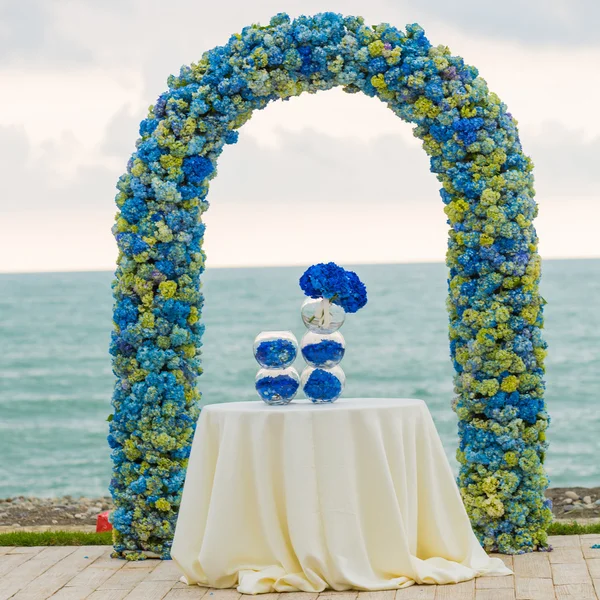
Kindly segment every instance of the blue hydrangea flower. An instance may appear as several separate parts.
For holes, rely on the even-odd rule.
[[[317,343],[305,345],[302,349],[302,355],[308,363],[314,366],[324,366],[328,364],[336,364],[340,362],[344,356],[345,350],[344,346],[338,342],[333,340],[324,339]]]
[[[266,401],[281,400],[279,399],[287,400],[292,399],[295,395],[299,386],[299,381],[288,375],[277,375],[275,376],[265,376],[256,381],[255,386],[257,391],[262,399]]]
[[[367,303],[366,287],[354,272],[346,270],[334,263],[318,263],[310,267],[304,272],[299,281],[301,288],[307,296],[314,298],[326,298],[342,307],[347,313],[355,313]]]
[[[293,363],[297,355],[297,347],[291,340],[285,339],[276,339],[272,340],[266,340],[260,343],[256,349],[255,356],[260,365],[267,368],[274,368],[285,367]]]
[[[312,371],[303,387],[303,390],[307,397],[313,401],[318,401],[331,402],[338,398],[342,391],[342,382],[331,372],[321,368],[317,368]]]

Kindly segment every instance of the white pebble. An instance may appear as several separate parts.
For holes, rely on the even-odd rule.
[[[588,495],[583,498],[583,502],[586,504],[591,504],[592,502],[591,497]]]
[[[570,490],[566,492],[565,491],[565,496],[573,500],[579,500],[579,495],[574,492]]]

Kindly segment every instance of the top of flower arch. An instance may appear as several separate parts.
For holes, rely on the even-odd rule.
[[[459,162],[464,160],[468,151],[489,154],[499,147],[520,154],[516,124],[497,97],[491,94],[475,68],[467,65],[444,46],[433,47],[418,24],[407,25],[404,32],[386,23],[370,27],[359,17],[322,13],[311,17],[301,16],[292,20],[285,14],[276,15],[267,26],[252,25],[231,37],[227,44],[205,52],[198,63],[182,67],[178,76],[169,76],[169,89],[161,95],[140,127],[141,138],[128,166],[128,173],[145,185],[145,189],[134,189],[122,180],[119,189],[129,195],[177,204],[195,200],[201,211],[207,208],[208,181],[215,176],[216,163],[224,145],[237,142],[237,131],[251,116],[254,110],[263,108],[271,101],[341,86],[347,92],[361,92],[383,100],[395,114],[419,127],[414,134],[424,140],[426,150],[432,157],[432,169],[436,174],[449,170],[441,161]],[[456,190],[473,198],[478,197],[485,188],[480,185]],[[142,208],[137,205],[124,211],[135,219]],[[485,118],[495,121],[494,131],[484,131]],[[522,168],[525,163],[520,159],[511,167]],[[507,157],[501,154],[493,159],[499,163]],[[442,192],[444,202],[450,203],[449,195]],[[144,244],[134,244],[139,253]],[[131,243],[121,245],[130,251]]]
[[[227,44],[205,52],[199,62],[182,68],[178,77],[170,77],[169,87],[182,87],[194,81],[213,86],[223,95],[250,93],[254,96],[288,98],[304,91],[315,91],[341,84],[347,92],[362,91],[372,96],[381,96],[387,86],[382,76],[390,67],[403,65],[398,75],[407,75],[424,67],[428,67],[424,75],[432,75],[431,66],[417,62],[433,53],[432,58],[450,54],[446,47],[433,48],[419,24],[407,24],[404,32],[386,23],[369,27],[362,17],[325,12],[310,16],[300,16],[292,20],[285,12],[274,16],[267,27],[254,24],[231,36]],[[457,57],[443,74],[446,79],[457,79],[470,84],[479,73]],[[273,68],[295,73],[295,78],[285,78],[275,81],[264,76],[263,70]],[[309,89],[301,83],[304,79],[310,80]]]

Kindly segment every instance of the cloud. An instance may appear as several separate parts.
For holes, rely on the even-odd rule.
[[[600,204],[600,171],[597,166],[600,153],[600,136],[587,140],[583,131],[571,130],[556,122],[546,122],[537,135],[526,136],[523,141],[525,152],[534,160],[536,186],[538,197],[570,195],[595,196]]]
[[[328,11],[364,15],[368,23],[390,22],[401,29],[408,22],[420,22],[430,34],[443,27],[450,27],[470,37],[515,41],[527,46],[544,44],[557,47],[574,46],[599,46],[600,4],[595,0],[503,1],[462,0],[458,2],[435,0],[423,3],[416,0],[374,0],[367,4],[360,0],[264,0],[260,3],[244,2],[213,3],[207,8],[206,3],[189,0],[170,0],[167,11],[164,3],[157,0],[113,0],[109,2],[22,0],[0,4],[0,61],[5,64],[22,63],[65,66],[74,64],[129,65],[141,67],[147,79],[149,92],[160,93],[166,73],[177,71],[179,66],[198,58],[203,50],[226,42],[230,34],[251,23],[265,23],[276,13],[286,11],[292,16]],[[450,42],[442,38],[434,43]]]
[[[207,247],[212,265],[291,264],[319,259],[324,254],[342,262],[369,262],[443,259],[447,226],[438,192],[439,184],[430,172],[426,152],[400,135],[381,135],[369,141],[337,137],[306,129],[294,132],[279,130],[276,143],[264,145],[242,130],[238,144],[228,147],[221,157],[209,197],[211,208],[207,214]],[[0,271],[112,268],[116,249],[110,230],[115,210],[115,182],[124,169],[129,152],[127,146],[135,140],[126,129],[135,126],[125,107],[115,114],[111,133],[95,151],[108,160],[80,166],[64,175],[64,162],[80,149],[71,136],[37,147],[32,145],[22,127],[0,127],[0,176],[4,234],[0,241]],[[597,256],[595,224],[600,216],[599,181],[592,162],[598,155],[600,137],[585,143],[579,135],[550,122],[541,136],[529,136],[525,149],[535,159],[538,196],[541,209],[538,229],[546,256]],[[252,254],[242,253],[242,247],[252,247]]]
[[[65,66],[89,62],[93,60],[93,49],[74,41],[69,33],[71,23],[62,21],[56,9],[58,4],[40,0],[20,0],[15,2],[7,1],[0,3],[0,64],[17,64],[27,62],[34,62],[38,64],[57,64]]]
[[[490,3],[465,0],[459,3],[376,0],[367,4],[360,0],[269,0],[210,5],[189,0],[170,0],[168,11],[159,0],[71,0],[0,2],[0,78],[10,92],[0,97],[0,203],[7,233],[2,241],[9,268],[16,268],[13,247],[24,244],[21,267],[35,270],[37,264],[68,268],[110,266],[115,246],[109,230],[114,212],[115,184],[134,148],[139,123],[147,108],[165,88],[167,76],[200,57],[202,52],[226,41],[230,34],[253,22],[266,23],[273,14],[284,10],[292,16],[330,10],[347,14],[363,14],[368,23],[389,22],[401,28],[407,22],[421,22],[433,44],[445,43],[477,68],[519,119],[524,149],[534,159],[543,240],[550,255],[562,239],[561,255],[593,253],[576,232],[598,217],[600,175],[595,163],[600,151],[600,122],[591,118],[600,89],[592,76],[600,55],[596,29],[600,8],[589,0]],[[218,264],[235,264],[241,238],[257,247],[256,262],[283,261],[285,257],[272,256],[270,238],[261,247],[247,223],[271,232],[280,228],[291,246],[302,245],[304,235],[320,236],[341,261],[358,258],[358,247],[344,232],[358,231],[364,215],[392,241],[396,231],[404,246],[380,246],[374,233],[364,260],[396,260],[443,256],[444,218],[436,178],[429,173],[428,158],[410,133],[410,128],[374,99],[333,90],[315,97],[306,95],[261,111],[241,130],[239,143],[223,152],[211,189],[208,240],[213,239],[212,259]],[[568,220],[567,214],[590,215],[584,224]],[[422,233],[411,234],[414,222]],[[93,248],[82,247],[87,236]],[[327,226],[314,227],[321,218]]]
[[[492,0],[461,0],[457,2],[449,2],[445,0],[430,0],[426,2],[415,0],[406,0],[402,9],[405,14],[419,14],[422,20],[441,22],[454,27],[466,33],[478,36],[489,36],[503,40],[513,40],[526,45],[545,44],[555,46],[599,46],[600,4],[595,0],[506,0],[499,2]],[[395,0],[387,0],[389,5],[397,6]]]
[[[275,129],[275,143],[264,145],[241,128],[239,143],[226,148],[219,161],[217,178],[212,181],[209,201],[218,203],[259,202],[286,202],[297,206],[329,203],[363,206],[420,200],[439,202],[439,182],[429,171],[429,159],[419,145],[399,134],[379,135],[369,140],[349,137],[337,137],[306,128],[298,131]],[[52,207],[58,210],[114,209],[115,184],[133,150],[137,134],[137,119],[126,105],[113,115],[104,138],[95,150],[97,158],[71,170],[67,167],[80,151],[79,143],[66,133],[59,141],[47,142],[40,147],[33,147],[22,126],[0,127],[0,175],[3,196],[13,210]],[[523,141],[525,152],[534,159],[538,197],[569,195],[599,196],[600,173],[595,167],[600,152],[600,136],[586,142],[582,132],[569,130],[559,123],[549,122],[536,134],[528,134]]]
[[[3,175],[9,176],[15,169],[24,164],[29,160],[31,151],[30,145],[24,130],[22,126],[14,125],[16,126],[0,127],[0,138],[4,142],[0,148],[0,168],[4,173],[0,172]],[[4,178],[3,183],[8,181]]]
[[[211,184],[210,200],[221,203],[264,201],[317,204],[322,203],[363,204],[384,203],[417,197],[437,197],[438,182],[428,173],[429,163],[424,152],[398,135],[382,136],[365,143],[357,139],[341,139],[310,130],[297,132],[281,131],[276,145],[263,146],[242,131],[240,143],[226,148],[218,164],[219,175]],[[96,164],[79,166],[70,173],[61,175],[62,160],[68,164],[73,153],[77,153],[78,147],[69,136],[60,143],[49,142],[40,150],[33,147],[22,127],[0,127],[0,177],[3,195],[10,210],[47,208],[80,210],[106,208],[113,210],[114,187],[119,176],[123,172],[137,136],[130,131],[138,126],[125,106],[114,117],[98,150],[98,156],[112,159],[116,154],[119,160],[99,160]]]
[[[24,213],[28,219],[36,219],[36,210],[85,212],[109,207],[114,212],[112,201],[116,192],[115,188],[116,178],[114,170],[100,165],[80,166],[72,173],[68,175],[62,173],[72,154],[77,152],[79,146],[68,134],[59,142],[48,142],[38,148],[33,147],[22,127],[0,127],[0,137],[3,141],[0,151],[0,171],[1,191],[0,200],[3,212]]]
[[[135,149],[135,142],[139,136],[139,117],[128,103],[119,109],[111,118],[106,127],[104,138],[100,145],[100,150],[105,156],[118,157],[126,161]]]
[[[262,146],[250,137],[245,137],[242,129],[239,143],[225,150],[218,164],[219,176],[212,182],[210,196],[214,202],[254,201],[292,202],[295,206],[329,204],[365,206],[432,198],[439,201],[438,182],[429,172],[429,160],[423,151],[398,135],[382,136],[368,142],[350,138],[340,139],[309,130],[298,132],[281,131],[277,146]]]
[[[296,206],[308,204],[336,204],[366,207],[396,203],[405,204],[415,201],[440,205],[439,182],[429,171],[429,159],[421,148],[400,135],[381,135],[371,140],[334,137],[306,129],[295,132],[280,130],[277,145],[263,146],[250,137],[246,137],[242,128],[239,143],[226,149],[220,159],[217,178],[212,182],[209,198],[214,203],[247,202],[269,199],[273,202],[291,202]],[[571,130],[556,122],[548,122],[536,133],[529,133],[523,140],[524,152],[533,158],[537,198],[541,205],[551,197],[594,198],[600,207],[600,170],[596,169],[600,152],[600,136],[586,140],[583,131]]]

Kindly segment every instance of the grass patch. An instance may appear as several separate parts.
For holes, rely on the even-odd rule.
[[[0,546],[18,546],[22,547],[41,546],[70,546],[93,545],[112,545],[112,532],[106,532],[99,533],[91,532],[50,531],[40,532],[24,532],[16,532],[0,533]]]
[[[553,522],[548,529],[548,535],[572,535],[595,534],[600,534],[600,523],[584,524],[580,524],[575,521],[567,523],[559,522]]]
[[[22,547],[41,546],[57,546],[112,545],[112,532],[99,533],[91,532],[50,531],[40,532],[29,532],[21,531],[19,532],[0,533],[0,546],[18,546]],[[569,523],[555,522],[551,524],[548,531],[549,535],[567,535],[600,534],[600,523],[587,524],[583,525],[574,521]]]

